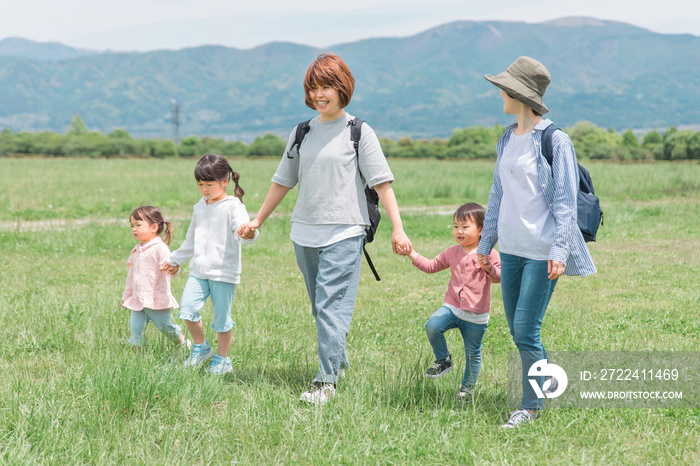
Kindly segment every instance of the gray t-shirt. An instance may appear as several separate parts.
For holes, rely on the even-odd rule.
[[[272,181],[289,188],[299,185],[298,196],[291,221],[312,225],[369,225],[364,189],[365,182],[371,187],[394,179],[375,133],[365,122],[362,126],[362,135],[359,145],[359,160],[355,153],[351,139],[349,123],[354,117],[346,113],[343,117],[327,122],[315,118],[310,121],[310,130],[303,140],[299,152],[289,149],[293,143],[296,132],[296,127],[290,135],[286,149]]]

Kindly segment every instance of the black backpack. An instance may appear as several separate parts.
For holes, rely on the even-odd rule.
[[[586,242],[596,241],[596,236],[599,226],[604,224],[604,215],[599,203],[599,198],[595,196],[592,180],[588,171],[578,163],[579,179],[579,190],[577,194],[577,220],[578,226]],[[551,123],[543,132],[541,140],[543,155],[551,167],[553,158],[552,137],[553,133],[560,128]]]
[[[365,247],[367,243],[372,242],[381,219],[381,214],[378,207],[379,198],[377,192],[368,186],[365,186],[365,194],[370,225],[365,228],[365,234],[363,248],[364,254],[369,266],[377,281],[381,280]],[[297,153],[304,138],[310,129],[310,119],[297,125],[294,142],[286,154],[288,158],[294,158],[291,154],[292,150],[296,147]],[[355,118],[348,123],[351,127],[351,139],[356,155],[359,160],[359,142],[361,138],[361,127],[365,120]]]

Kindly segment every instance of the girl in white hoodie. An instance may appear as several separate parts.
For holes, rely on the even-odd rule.
[[[202,157],[196,165],[194,175],[203,198],[194,206],[192,219],[185,240],[179,249],[173,252],[168,260],[162,264],[162,269],[173,275],[178,273],[180,265],[190,259],[190,273],[184,289],[178,318],[184,320],[194,343],[190,357],[184,363],[185,367],[197,368],[213,356],[207,372],[219,375],[232,371],[231,362],[228,356],[234,324],[231,318],[231,307],[236,284],[240,283],[241,263],[241,243],[249,244],[255,242],[260,234],[257,230],[251,230],[244,238],[236,234],[239,226],[251,220],[242,201],[243,192],[238,183],[240,175],[234,171],[224,157],[211,153]],[[216,353],[205,337],[200,312],[210,295],[213,308],[213,320],[211,328],[217,332],[218,351]],[[234,184],[234,196],[227,195],[226,188],[231,180]]]

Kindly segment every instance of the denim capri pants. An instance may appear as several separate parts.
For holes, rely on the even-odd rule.
[[[231,318],[231,307],[234,296],[236,284],[206,279],[202,279],[189,275],[183,291],[178,318],[193,322],[198,322],[202,319],[200,313],[208,297],[211,297],[213,309],[213,319],[211,327],[215,332],[222,333],[231,330],[235,325]]]

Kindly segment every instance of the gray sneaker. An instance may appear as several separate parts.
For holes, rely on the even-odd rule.
[[[215,352],[212,346],[206,341],[202,344],[192,344],[192,351],[189,357],[183,363],[184,367],[192,368],[196,368],[201,366],[204,362],[213,356]]]
[[[464,386],[461,386],[456,396],[456,400],[462,402],[466,402],[464,403],[471,401],[473,397],[473,392],[474,388],[470,389]]]
[[[531,414],[529,410],[525,409],[521,409],[516,411],[511,412],[510,418],[507,423],[500,426],[503,428],[516,428],[520,426],[525,423],[528,423],[533,421],[540,416]]]

